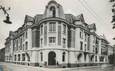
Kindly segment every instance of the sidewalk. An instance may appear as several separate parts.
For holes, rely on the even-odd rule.
[[[94,69],[101,68],[101,66],[92,66],[82,67],[68,68],[47,68],[39,67],[29,66],[16,64],[10,63],[2,63],[4,62],[0,63],[0,65],[3,65],[3,70],[6,71],[70,71],[74,70],[85,71],[87,69]]]

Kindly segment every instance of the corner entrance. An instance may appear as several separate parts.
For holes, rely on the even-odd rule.
[[[55,52],[51,51],[50,53],[49,51],[48,58],[48,65],[56,65],[56,58],[55,60],[56,56]]]

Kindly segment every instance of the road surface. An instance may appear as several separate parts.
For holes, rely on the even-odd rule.
[[[83,67],[69,68],[49,68],[35,67],[23,65],[21,65],[10,63],[0,63],[0,71],[115,71],[115,66],[94,66],[90,67],[92,66],[87,67]]]

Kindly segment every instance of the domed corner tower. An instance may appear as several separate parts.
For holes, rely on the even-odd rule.
[[[67,42],[68,44],[67,39],[68,41],[67,34],[68,34],[67,29],[67,24],[63,10],[62,6],[55,1],[53,0],[51,0],[47,5],[45,11],[44,15],[43,13],[43,18],[41,19],[39,23],[40,35],[40,48],[38,52],[39,56],[38,61],[39,61],[39,65],[42,66],[53,66],[51,65],[55,66],[59,65],[58,66],[62,65],[63,66],[67,66],[68,57],[67,53],[68,55],[67,48]]]
[[[46,6],[46,8],[44,14],[44,18],[52,17],[56,17],[65,19],[64,11],[63,10],[62,6],[55,1],[56,0],[53,0],[49,1],[49,2]]]

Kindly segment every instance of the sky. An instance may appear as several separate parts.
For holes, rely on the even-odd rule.
[[[64,12],[64,13],[68,13],[72,14],[76,16],[82,13],[83,13],[85,20],[88,23],[86,24],[90,24],[95,23],[96,25],[97,31],[95,32],[99,35],[103,35],[104,34],[106,38],[110,43],[112,45],[114,45],[115,44],[115,40],[111,39],[115,36],[115,30],[112,29],[112,25],[111,21],[112,19],[112,15],[113,15],[111,11],[112,5],[110,2],[109,4],[109,0],[56,0],[57,2],[63,6]],[[29,15],[33,17],[37,14],[43,14],[45,10],[45,7],[50,0],[0,0],[0,5],[5,6],[7,10],[9,6],[10,8],[11,6],[11,10],[7,12],[11,15],[10,16],[11,20],[13,23],[9,25],[9,24],[2,23],[5,18],[5,16],[2,10],[0,10],[0,48],[3,48],[4,46],[5,40],[8,36],[9,35],[9,31],[14,31],[18,28],[24,24],[24,19],[25,15]]]

